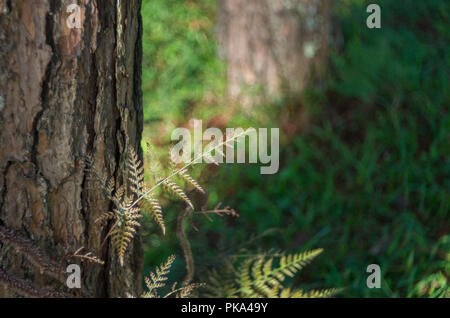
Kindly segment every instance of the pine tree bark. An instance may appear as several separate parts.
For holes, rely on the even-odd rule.
[[[304,88],[313,71],[324,62],[327,55],[330,32],[330,0],[219,0],[218,19],[218,38],[220,53],[227,64],[228,97],[233,101],[249,106],[263,102],[270,102],[279,98],[290,97],[298,97]]]
[[[129,256],[124,267],[120,267],[112,247],[107,244],[100,250],[101,243],[108,229],[94,223],[95,219],[111,208],[110,203],[83,167],[84,159],[91,154],[96,168],[101,174],[121,179],[125,157],[126,138],[138,150],[142,132],[141,51],[142,23],[140,13],[141,0],[0,0],[0,226],[29,240],[52,259],[59,261],[67,254],[81,247],[96,254],[105,261],[104,265],[82,264],[81,273],[84,296],[101,297],[123,297],[140,293],[143,262],[140,238],[136,236],[128,251]],[[57,290],[77,296],[81,291],[70,290],[38,269],[10,244],[0,240],[0,273],[15,282],[23,280],[38,289]],[[73,12],[67,10],[71,3],[79,3],[81,28],[75,28],[66,22]],[[20,294],[5,283],[0,281],[0,297],[13,297]]]

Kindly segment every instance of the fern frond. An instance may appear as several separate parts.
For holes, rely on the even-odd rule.
[[[127,165],[128,171],[128,178],[131,183],[130,187],[132,191],[138,195],[142,193],[142,189],[144,188],[144,169],[143,165],[133,147],[129,145]]]
[[[190,176],[187,170],[188,169],[184,169],[180,171],[179,176],[188,183],[195,187],[197,190],[204,194],[205,192],[204,190],[196,180]]]
[[[145,212],[149,213],[153,219],[161,229],[164,236],[166,231],[165,224],[163,218],[162,209],[160,205],[158,200],[154,198],[146,198],[147,199],[139,201],[139,205],[141,209]]]
[[[305,291],[301,289],[291,291],[290,287],[285,289],[283,289],[280,293],[279,298],[328,298],[333,296],[340,292],[340,289],[333,289],[315,290]]]
[[[315,290],[311,290],[306,292],[307,298],[327,298],[332,297],[341,291],[343,289],[335,288],[331,288],[333,289]]]
[[[308,251],[303,253],[291,254],[281,256],[279,264],[277,267],[273,267],[273,257],[269,257],[266,261],[264,256],[257,257],[253,262],[251,269],[252,276],[250,279],[250,266],[246,263],[244,268],[241,268],[241,274],[244,279],[245,277],[244,285],[241,285],[243,288],[242,292],[254,297],[259,295],[267,297],[272,294],[272,288],[277,287],[283,282],[286,276],[293,277],[296,272],[302,269],[305,265],[309,263],[323,251],[321,248],[316,250]],[[252,262],[250,260],[246,262]]]
[[[115,227],[113,227],[110,233],[112,240],[112,242],[116,249],[118,254],[120,264],[123,266],[124,262],[124,258],[127,248],[134,236],[136,232],[136,228],[140,226],[140,224],[137,220],[142,217],[138,208],[132,208],[133,198],[127,195],[122,201],[118,203],[118,207],[113,210],[113,218],[116,220]],[[107,218],[112,218],[111,214],[109,214],[104,217]]]
[[[140,226],[140,223],[135,221],[129,220],[125,220],[121,225],[112,232],[112,239],[113,243],[116,247],[119,259],[120,265],[123,266],[124,264],[124,259],[125,253],[127,248],[134,236],[136,232],[136,227]]]
[[[214,269],[209,272],[207,277],[208,281],[205,287],[206,291],[206,297],[213,298],[234,298],[238,297],[238,290],[235,285],[233,267],[229,262],[226,267],[221,271]]]
[[[130,145],[127,153],[126,168],[126,174],[130,183],[130,188],[134,194],[126,195],[127,184],[118,185],[115,179],[112,176],[107,182],[106,178],[102,178],[95,168],[91,165],[90,170],[103,189],[106,193],[108,198],[114,203],[115,207],[113,210],[102,214],[95,222],[115,221],[109,232],[106,236],[102,246],[110,236],[113,245],[117,252],[120,264],[123,266],[124,262],[125,253],[136,232],[136,228],[140,226],[138,219],[142,217],[140,210],[136,205],[135,195],[140,196],[144,187],[144,170],[143,165],[133,147]],[[153,215],[157,217],[157,213]]]
[[[216,145],[212,148],[207,151],[203,152],[199,155],[187,163],[181,168],[170,173],[167,177],[162,178],[158,177],[156,183],[149,189],[145,192],[139,196],[138,195],[137,201],[139,201],[147,195],[151,193],[160,186],[163,186],[168,182],[178,175],[180,171],[186,169],[194,164],[200,162],[198,161],[205,157],[211,156],[211,151],[218,149],[224,145],[229,144],[235,141],[240,137],[245,135],[249,132],[245,131],[236,134],[224,141]],[[192,205],[192,203],[189,204]]]
[[[309,263],[315,258],[323,252],[323,249],[314,249],[316,250],[307,251],[303,253],[291,254],[286,256],[284,255],[281,257],[279,270],[287,275],[292,275],[296,272],[300,270]]]
[[[116,218],[116,213],[112,211],[111,211],[103,213],[100,217],[98,217],[95,221],[95,223],[103,223],[112,220]]]
[[[115,186],[115,180],[113,176],[109,179],[109,180],[107,184],[106,185],[105,190],[108,194],[108,196],[110,199],[113,192],[114,192]]]
[[[154,198],[147,194],[148,189],[145,185],[144,178],[144,169],[143,165],[133,147],[130,146],[128,160],[127,162],[128,172],[131,190],[135,193],[137,197],[142,197],[142,200],[138,201],[139,207],[146,212],[150,214],[153,219],[162,230],[163,234],[165,234],[165,226],[162,215],[162,209],[157,199]]]
[[[144,293],[142,297],[147,298],[152,298],[157,297],[156,290],[157,289],[165,286],[165,282],[167,281],[167,276],[173,263],[175,259],[175,255],[171,255],[165,263],[161,264],[159,268],[156,266],[155,273],[151,272],[149,277],[144,278],[148,291]]]
[[[66,255],[65,258],[77,258],[81,260],[82,261],[87,261],[92,263],[96,263],[102,265],[104,265],[104,261],[103,261],[99,258],[96,256],[91,253],[93,252],[89,252],[82,254],[81,253],[84,249],[84,247],[82,247],[80,248],[72,254]]]
[[[176,196],[184,201],[193,209],[194,209],[194,207],[191,201],[178,184],[169,180],[165,180],[163,183],[163,189],[167,191],[169,193]]]
[[[113,196],[113,200],[117,207],[122,202],[124,197],[125,189],[124,185],[121,185],[115,192]]]
[[[255,294],[251,287],[253,283],[252,279],[250,276],[251,265],[252,261],[251,259],[248,259],[244,261],[239,270],[239,276],[238,281],[239,287],[240,285],[239,291],[243,296],[244,297],[251,297]]]
[[[144,277],[145,284],[149,291],[144,292],[141,297],[144,298],[155,298],[159,297],[157,291],[157,289],[161,288],[166,286],[167,276],[170,272],[170,269],[175,259],[175,255],[171,255],[164,264],[163,262],[159,267],[156,267],[155,272],[150,272],[150,277]],[[195,283],[191,284],[178,288],[176,288],[177,284],[173,284],[170,292],[166,294],[163,298],[167,298],[173,295],[178,298],[186,298],[190,296],[195,289],[204,285]]]
[[[204,286],[204,284],[197,283],[193,283],[188,285],[187,285],[180,288],[172,291],[172,292],[168,294],[163,298],[166,298],[172,294],[175,293],[175,297],[178,298],[186,298],[190,297],[194,290],[200,287]]]
[[[300,289],[296,290],[292,290],[289,288],[283,288],[282,284],[287,276],[291,277],[309,263],[323,251],[322,248],[302,253],[274,255],[259,255],[244,259],[236,271],[234,271],[234,267],[227,268],[220,274],[214,271],[208,276],[208,293],[214,297],[234,297],[257,298],[261,297],[276,298],[305,298],[330,297],[341,291],[338,289],[332,289],[305,291]],[[221,278],[229,275],[236,277],[231,283]]]

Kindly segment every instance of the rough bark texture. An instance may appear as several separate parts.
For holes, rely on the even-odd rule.
[[[41,250],[57,261],[82,246],[98,255],[105,261],[105,265],[82,265],[82,284],[88,296],[103,297],[125,296],[129,293],[136,295],[141,289],[142,255],[139,234],[128,250],[129,257],[124,267],[120,267],[112,247],[107,244],[100,252],[99,247],[108,229],[93,223],[96,218],[111,207],[95,182],[88,178],[83,166],[85,155],[93,154],[95,168],[104,175],[122,178],[127,134],[131,145],[138,149],[142,130],[141,73],[141,0],[0,0],[0,226],[12,230],[31,241]],[[72,295],[80,293],[69,290],[55,279],[45,275],[8,243],[0,241],[0,268],[5,281],[32,283],[35,290],[59,289]],[[66,21],[71,14],[66,8],[73,3],[79,3],[81,10],[81,29],[70,28]],[[0,297],[16,296],[15,291],[0,282]]]
[[[230,99],[246,105],[250,105],[283,97],[294,97],[300,94],[315,67],[320,65],[326,59],[330,32],[330,0],[219,0],[218,21],[218,35],[220,51],[228,66],[228,95]]]

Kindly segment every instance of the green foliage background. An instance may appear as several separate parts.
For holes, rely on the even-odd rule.
[[[144,29],[143,89],[144,95],[144,121],[164,120],[169,121],[182,118],[185,113],[201,101],[206,93],[213,93],[223,87],[224,81],[220,78],[223,66],[216,57],[216,45],[214,39],[214,27],[215,1],[200,1],[158,0],[154,1],[144,0],[142,10]]]
[[[271,176],[261,176],[257,166],[239,165],[224,165],[218,171],[208,169],[201,174],[208,188],[210,205],[222,201],[236,209],[242,216],[238,219],[215,218],[213,223],[201,218],[193,219],[200,232],[187,227],[192,243],[198,273],[223,263],[226,258],[244,248],[254,252],[273,248],[293,251],[322,247],[326,252],[292,284],[315,288],[346,287],[340,297],[383,297],[441,296],[448,292],[449,259],[450,157],[450,79],[450,2],[438,0],[418,1],[382,1],[382,29],[372,31],[365,26],[367,1],[347,0],[337,2],[334,11],[340,28],[338,45],[333,48],[325,82],[311,87],[304,93],[302,105],[311,115],[311,128],[290,140],[282,139],[280,172]],[[225,82],[224,67],[217,57],[214,29],[215,1],[144,0],[143,8],[144,28],[144,100],[147,138],[167,141],[172,128],[193,116],[205,120],[228,109],[221,101]],[[181,206],[168,203],[165,220],[169,224],[168,234],[162,238],[156,229],[150,227],[146,234],[146,264],[153,268],[174,251],[179,251],[173,222]],[[263,127],[279,127],[278,120],[288,106],[282,104],[259,108],[266,116],[234,115],[228,127],[259,125]],[[373,263],[380,264],[382,271],[382,288],[378,290],[366,288],[366,266]],[[182,277],[184,269],[180,252],[173,275]]]

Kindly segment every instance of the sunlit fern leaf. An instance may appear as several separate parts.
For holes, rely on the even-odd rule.
[[[140,224],[137,220],[142,217],[139,209],[132,206],[133,201],[132,197],[126,196],[123,200],[119,202],[117,208],[113,210],[115,222],[115,227],[111,231],[111,236],[112,242],[116,249],[121,267],[124,263],[124,258],[127,248],[134,236],[136,232],[136,228],[140,226]],[[111,214],[108,214],[107,218],[111,218]]]
[[[187,170],[188,169],[184,169],[180,171],[179,176],[188,183],[195,187],[197,190],[204,194],[205,192],[203,188],[200,185],[195,179],[191,177]]]
[[[153,298],[157,297],[156,289],[164,287],[167,280],[167,276],[173,263],[175,259],[175,255],[171,255],[166,262],[160,265],[160,267],[156,267],[155,272],[150,272],[150,277],[146,277],[144,278],[146,285],[148,289],[141,297],[148,298]]]
[[[149,193],[149,189],[145,186],[144,177],[144,170],[143,165],[134,149],[130,145],[128,160],[127,164],[131,190],[135,193],[138,198],[142,198],[138,202],[140,208],[146,212],[148,212],[154,220],[162,230],[163,234],[165,234],[165,225],[163,219],[162,213],[162,209],[157,199],[151,197]]]
[[[156,268],[155,272],[150,272],[150,277],[143,277],[148,291],[144,292],[141,297],[144,298],[155,298],[160,297],[157,291],[158,289],[166,286],[167,279],[167,275],[169,274],[171,266],[175,259],[175,255],[171,255],[166,262],[161,264],[160,267]],[[177,283],[173,284],[170,292],[163,296],[165,298],[172,296],[179,298],[185,298],[189,297],[196,288],[203,286],[202,284],[193,283],[176,289]]]
[[[111,235],[114,246],[116,247],[120,263],[122,267],[124,264],[124,258],[127,248],[134,236],[136,232],[136,228],[141,224],[134,219],[127,217],[125,217],[119,220],[119,225],[113,231]]]
[[[108,221],[119,218],[122,213],[121,211],[124,210],[124,206],[127,202],[123,202],[124,198],[124,188],[122,185],[121,187],[115,191],[113,195],[110,196],[110,199],[113,201],[117,208],[112,211],[110,211],[103,213],[100,217],[95,220],[95,223],[101,223],[107,221]],[[106,190],[111,194],[112,194],[114,190],[113,190],[115,182],[114,183],[114,178],[110,178],[109,182],[105,184],[105,190]]]
[[[236,287],[234,275],[234,269],[231,263],[226,263],[224,270],[220,271],[214,269],[209,272],[207,278],[208,282],[205,286],[205,296],[211,298],[234,298],[238,296],[238,291]]]
[[[305,291],[301,289],[295,290],[290,291],[292,290],[288,288],[281,290],[279,298],[328,298],[333,296],[340,292],[340,289],[333,289],[315,290]]]
[[[178,184],[169,180],[165,180],[162,185],[163,185],[163,189],[167,191],[169,193],[181,199],[187,203],[193,210],[195,208],[190,200]]]
[[[255,293],[254,292],[251,287],[253,282],[252,283],[252,278],[250,277],[250,273],[252,260],[250,259],[246,259],[242,264],[239,269],[238,283],[240,287],[239,291],[243,296],[244,297],[251,297]]]
[[[143,190],[144,188],[144,174],[143,165],[133,147],[129,145],[126,167],[126,173],[130,182],[129,185],[133,194],[129,195],[126,194],[127,185],[123,184],[119,186],[112,176],[107,182],[105,178],[100,177],[98,172],[93,167],[91,170],[110,200],[114,203],[115,207],[112,211],[102,214],[95,222],[115,221],[114,222],[106,238],[110,237],[113,245],[117,252],[120,264],[123,266],[126,251],[136,232],[136,228],[140,226],[138,220],[141,216],[140,209],[137,204],[141,205],[142,201],[138,201],[137,198],[146,199],[150,201],[149,205],[151,208],[151,215],[160,226],[165,230],[162,220],[161,208],[157,202],[144,196]]]
[[[287,276],[292,276],[310,262],[322,252],[322,248],[302,253],[292,254],[278,256],[272,255],[259,255],[245,259],[235,272],[232,265],[231,269],[227,268],[220,274],[214,273],[209,276],[208,293],[214,297],[238,297],[253,298],[262,297],[277,298],[322,297],[330,297],[340,291],[336,289],[304,291],[299,289],[291,291],[289,288],[283,288],[282,284]],[[229,286],[224,287],[225,282],[219,278],[232,274],[236,277],[231,287]],[[277,260],[274,264],[275,258]]]
[[[257,281],[253,284],[254,292],[262,296],[266,296],[267,297],[271,292],[271,288],[266,284],[270,282],[268,278],[267,280],[263,280]],[[263,268],[264,256],[261,256],[256,259],[253,264],[251,268],[252,277],[261,277],[264,275],[263,272]]]
[[[122,184],[115,192],[113,196],[113,200],[116,205],[116,206],[120,204],[124,198],[125,188]]]
[[[279,298],[297,298],[292,296],[297,293],[297,292],[298,291],[292,292],[290,288],[286,288],[282,290],[281,291],[279,295]]]
[[[129,181],[131,182],[131,190],[137,194],[141,193],[144,186],[144,168],[137,154],[132,146],[129,146],[127,164]]]
[[[307,298],[327,298],[332,297],[340,292],[343,289],[336,288],[332,288],[334,289],[315,290],[311,290],[306,292]]]
[[[94,223],[99,223],[106,222],[112,220],[116,218],[116,213],[113,211],[109,211],[104,213],[94,221],[96,222]]]
[[[106,193],[108,198],[114,203],[115,207],[112,211],[103,214],[95,221],[98,222],[110,221],[112,225],[104,240],[105,243],[109,237],[118,253],[120,263],[123,265],[125,253],[135,234],[137,228],[140,224],[137,219],[141,216],[141,210],[147,211],[162,230],[164,234],[166,229],[163,219],[162,210],[158,201],[155,197],[156,190],[160,187],[167,192],[186,202],[194,210],[193,204],[182,188],[173,179],[180,178],[194,187],[200,192],[205,193],[205,191],[200,185],[188,172],[188,168],[198,160],[197,158],[189,162],[182,168],[177,169],[172,165],[172,171],[166,178],[154,167],[160,163],[155,158],[151,145],[147,144],[150,159],[149,166],[153,183],[151,186],[146,186],[144,179],[144,166],[137,153],[131,145],[127,145],[128,149],[125,166],[124,174],[128,182],[124,181],[122,185],[112,177],[108,180],[100,176],[93,166],[93,160],[90,160],[89,165],[94,177],[100,182],[102,188]],[[225,143],[230,144],[240,135],[236,135],[215,147],[212,148],[210,152],[202,153],[206,157],[212,159],[211,153],[213,151],[223,156],[223,153],[220,151]],[[225,208],[222,212],[227,214],[229,209]],[[235,215],[234,210],[229,211]],[[127,192],[131,189],[131,193]]]
[[[180,169],[178,168],[176,163],[171,159],[169,162],[169,169],[171,173],[175,173],[176,175],[182,179],[187,183],[190,184],[195,188],[202,193],[205,193],[204,189],[200,186],[200,185],[188,172],[188,168],[184,168]],[[171,150],[168,152],[171,153]]]
[[[178,290],[175,294],[175,297],[178,298],[187,298],[191,296],[194,290],[200,287],[204,286],[204,284],[193,283],[188,285],[187,285],[180,288]]]
[[[112,199],[112,193],[114,192],[115,186],[115,181],[114,177],[111,177],[106,185],[105,190],[107,192],[109,200],[110,199]]]
[[[263,279],[274,277],[281,282],[284,280],[284,275],[292,277],[297,271],[301,270],[304,266],[308,264],[315,258],[324,250],[321,249],[314,250],[302,253],[283,255],[281,256],[279,266],[271,269],[269,266],[265,266],[266,269],[263,276],[258,279]]]
[[[165,224],[163,218],[162,209],[160,205],[158,200],[154,198],[150,198],[144,197],[146,198],[138,202],[141,209],[145,212],[149,213],[157,225],[161,228],[163,235],[165,235],[166,227],[165,229]]]

